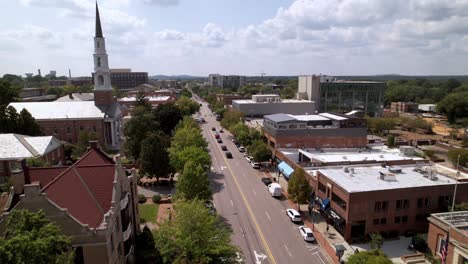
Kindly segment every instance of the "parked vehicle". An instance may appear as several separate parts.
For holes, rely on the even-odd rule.
[[[315,241],[312,230],[310,228],[303,226],[301,226],[298,228],[300,233],[304,240],[308,242],[312,242]]]
[[[207,122],[206,121],[204,118],[200,118],[200,122],[203,123]]]
[[[269,184],[273,183],[271,179],[267,177],[263,177],[261,180],[266,186],[271,185]]]
[[[219,131],[221,133],[225,132],[224,131],[223,128],[220,128]]]
[[[219,143],[223,143],[222,139],[221,138],[217,138],[217,142]]]
[[[286,213],[292,222],[301,222],[302,220],[301,216],[297,210],[289,208],[289,209],[286,210]]]
[[[271,183],[268,187],[268,189],[270,193],[273,197],[281,197],[282,195],[282,190],[281,186],[277,183]]]
[[[208,201],[206,202],[205,203],[205,207],[208,209],[209,213],[213,215],[216,214],[216,207],[215,209],[214,205],[212,201]]]
[[[220,135],[217,133],[215,133],[215,137],[216,139],[220,139]]]
[[[245,147],[241,146],[238,147],[240,148],[238,148],[241,153],[244,152],[245,152]]]
[[[232,154],[228,151],[229,152],[225,152],[226,159],[227,158],[232,158]]]
[[[224,151],[227,151],[227,149],[226,145],[221,145],[221,149]]]
[[[255,169],[260,169],[260,163],[256,162],[252,160],[251,162],[251,166]]]
[[[212,131],[216,131],[216,128],[214,127],[211,128]]]

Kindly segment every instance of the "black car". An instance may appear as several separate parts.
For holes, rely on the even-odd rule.
[[[223,143],[222,139],[220,138],[218,138],[217,141],[219,143]]]
[[[272,180],[271,179],[267,177],[263,177],[261,180],[266,186],[270,185],[272,182]]]
[[[229,152],[225,152],[226,159],[227,158],[232,158],[232,154]]]
[[[227,151],[227,149],[226,145],[221,145],[221,149],[224,151]]]
[[[216,131],[216,128],[214,127],[211,128],[212,131]]]

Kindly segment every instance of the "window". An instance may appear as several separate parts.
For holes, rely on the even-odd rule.
[[[402,216],[401,219],[402,223],[407,223],[408,221],[408,216]]]
[[[58,130],[55,126],[53,129],[54,134],[58,134]]]
[[[104,79],[102,75],[98,75],[98,85],[104,85]]]
[[[374,211],[377,212],[383,211],[387,211],[388,207],[388,201],[377,201],[376,203],[375,201]]]
[[[326,189],[325,185],[319,182],[318,185],[318,187],[319,191],[320,191],[325,194],[326,194]]]
[[[426,198],[418,198],[417,205],[418,208],[429,208],[430,206],[430,198],[428,197],[424,197]]]
[[[296,129],[297,128],[297,124],[290,124],[289,127],[291,129]]]
[[[82,126],[79,127],[80,130],[84,130],[84,127]]]
[[[428,219],[426,218],[429,217],[429,214],[417,214],[416,217],[416,221],[419,222],[424,222]]]
[[[111,252],[114,252],[114,244],[113,235],[111,234],[110,240],[111,248]]]
[[[333,192],[332,195],[332,201],[334,202],[344,210],[346,211],[346,206],[347,206],[346,202]]]
[[[71,133],[71,127],[67,127],[67,133]]]
[[[279,125],[278,128],[281,129],[285,129],[288,128],[284,125]]]
[[[437,253],[440,254],[441,254],[445,244],[446,240],[446,236],[443,236],[439,237],[439,240],[437,249]]]
[[[379,225],[379,221],[380,222],[378,218],[374,219],[373,220],[373,224],[375,225]]]
[[[97,66],[100,67],[101,67],[101,57],[97,57]]]
[[[405,199],[406,200],[397,200],[396,203],[396,209],[405,209],[409,208],[409,200]]]
[[[438,201],[438,206],[440,209],[444,209],[446,210],[450,204],[451,199],[452,201],[452,196],[448,195],[444,196],[439,196]]]
[[[399,224],[401,220],[400,216],[397,216],[396,218],[395,216],[394,223]]]
[[[385,218],[381,218],[380,220],[380,224],[383,225],[387,223],[387,219]]]
[[[97,41],[97,48],[100,48],[100,43],[101,42]]]
[[[93,131],[96,132],[97,131],[96,126],[93,126]]]

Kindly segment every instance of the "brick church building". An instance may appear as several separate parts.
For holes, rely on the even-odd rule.
[[[49,136],[54,136],[60,140],[72,143],[77,143],[80,133],[85,131],[96,133],[99,141],[109,149],[119,149],[121,144],[122,132],[122,112],[119,104],[113,96],[111,84],[109,64],[105,46],[105,39],[103,36],[99,13],[97,10],[96,15],[96,24],[94,42],[94,101],[60,102],[17,102],[9,104],[19,112],[23,109],[27,109],[35,119],[39,125],[43,134]]]

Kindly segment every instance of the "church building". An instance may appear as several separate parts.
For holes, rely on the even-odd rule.
[[[77,143],[81,132],[86,132],[95,133],[101,143],[109,149],[119,149],[121,145],[122,133],[122,112],[119,104],[114,97],[111,83],[108,59],[98,8],[96,8],[95,34],[94,41],[94,101],[58,102],[16,102],[9,104],[19,112],[23,109],[27,109],[35,119],[39,125],[43,134],[47,136],[53,136],[62,141],[66,141],[70,143]]]

